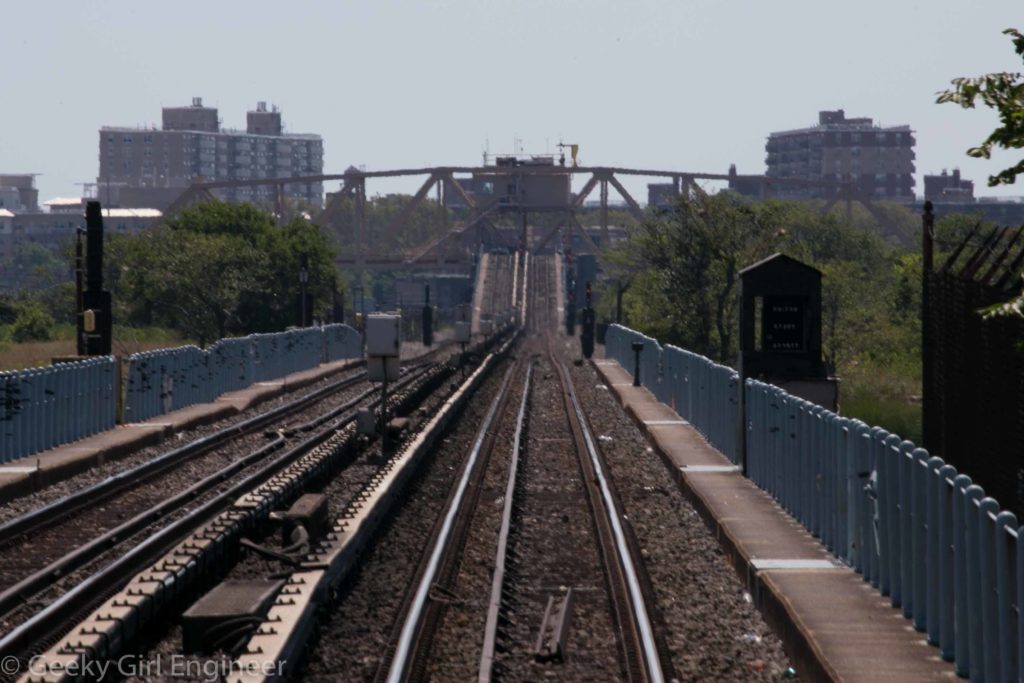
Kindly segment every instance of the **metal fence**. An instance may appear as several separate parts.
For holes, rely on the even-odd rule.
[[[974,479],[1015,513],[1024,517],[1024,352],[1020,347],[1024,334],[1024,319],[1016,315],[983,320],[978,310],[1017,297],[1021,286],[1020,274],[1024,258],[1024,226],[1017,229],[993,228],[983,240],[967,235],[939,268],[925,273],[925,305],[923,325],[923,445],[943,454],[948,462],[971,471]]]
[[[205,351],[191,346],[137,353],[128,358],[123,422],[136,422],[197,403],[208,402],[227,392],[239,390],[257,382],[279,378],[295,372],[314,367],[320,363],[362,356],[362,338],[356,330],[346,325],[337,324],[313,328],[306,328],[271,334],[255,334],[244,337],[219,340]]]
[[[5,462],[82,438],[113,427],[117,416],[116,376],[117,362],[114,357],[106,356],[70,363],[60,363],[49,367],[10,372],[0,372],[0,462]]]
[[[1019,604],[1024,592],[1024,548],[1015,514],[1004,510],[965,474],[899,436],[834,413],[796,397],[775,386],[749,379],[746,384],[747,422],[747,475],[837,556],[847,562],[921,630],[946,660],[954,662],[957,673],[976,681],[1024,681],[1024,613]],[[705,358],[672,347],[658,348],[660,371],[642,376],[643,384],[668,403],[737,463],[735,441],[729,442],[738,418],[735,390],[737,375]],[[649,339],[620,326],[610,327],[606,354],[632,373],[631,341]]]
[[[635,360],[632,342],[641,342],[644,346],[641,352],[641,384],[649,390],[662,402],[669,405],[734,463],[738,463],[737,443],[738,375],[735,370],[716,363],[702,356],[671,345],[662,346],[654,339],[619,325],[610,325],[606,333],[606,356],[616,360],[633,375]]]

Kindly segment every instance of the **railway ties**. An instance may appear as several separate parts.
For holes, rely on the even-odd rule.
[[[527,341],[519,356],[534,355],[511,369],[497,389],[464,460],[458,481],[421,556],[420,566],[392,628],[389,646],[376,671],[375,681],[472,680],[538,680],[552,675],[558,680],[592,680],[613,678],[631,681],[664,681],[671,664],[648,614],[649,589],[640,576],[644,571],[621,527],[613,487],[575,394],[568,371],[550,348],[543,354]],[[520,384],[518,400],[510,396]]]
[[[311,459],[309,454],[329,450],[355,416],[356,408],[377,403],[374,389],[359,391],[366,374],[360,372],[252,418],[231,426],[11,521],[0,527],[0,537],[11,548],[2,557],[6,587],[0,595],[0,613],[4,614],[5,632],[0,642],[0,654],[24,659],[60,643],[60,634],[106,598],[110,598],[109,607],[119,613],[128,598],[134,607],[151,608],[167,599],[138,601],[130,595],[148,596],[145,585],[153,581],[142,578],[142,587],[117,589],[149,563],[150,572],[178,568],[195,569],[187,558],[203,557],[206,570],[231,558],[220,546],[236,542],[238,534],[251,528],[269,504],[291,494],[288,471]],[[437,373],[438,366],[428,362],[412,363],[398,386],[417,387]],[[235,499],[247,492],[255,496],[251,513]],[[196,482],[196,465],[212,458],[206,470],[212,473]],[[248,442],[267,438],[271,440],[240,458]],[[126,622],[136,630],[142,627],[136,614]],[[181,585],[192,583],[184,577],[174,576]],[[226,447],[231,453],[226,458],[217,454]],[[147,498],[159,501],[146,509]],[[51,539],[47,544],[39,542],[46,534]],[[166,559],[151,564],[163,552]]]
[[[39,639],[36,649],[55,669],[83,658],[108,662],[124,653],[147,660],[166,655],[184,656],[203,670],[219,661],[224,680],[241,683],[290,678],[320,680],[601,680],[670,681],[689,651],[705,658],[702,641],[673,642],[669,654],[664,612],[681,616],[676,596],[693,597],[682,582],[668,585],[668,596],[655,594],[648,571],[672,571],[681,540],[666,539],[652,568],[645,553],[655,545],[643,533],[668,527],[661,521],[637,533],[632,526],[655,502],[622,461],[637,462],[637,447],[594,432],[587,414],[593,409],[603,432],[612,418],[595,402],[608,396],[590,386],[593,368],[571,366],[554,315],[558,282],[550,259],[529,257],[507,278],[513,290],[521,286],[521,327],[510,327],[470,355],[481,362],[466,371],[432,369],[431,379],[414,382],[398,397],[410,426],[389,453],[357,437],[346,413],[292,425],[293,438],[269,457],[282,458],[300,442],[328,434],[260,481],[231,479],[232,498],[188,533],[166,538],[165,549],[125,570],[124,579],[64,622],[72,631]],[[197,626],[214,595],[246,588],[251,610]],[[731,630],[724,637],[726,658],[746,647]],[[677,501],[664,514],[677,514]]]

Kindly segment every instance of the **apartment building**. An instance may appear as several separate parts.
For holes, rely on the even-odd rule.
[[[161,128],[104,126],[99,130],[99,174],[97,178],[97,195],[105,206],[120,207],[166,208],[194,181],[223,181],[319,175],[323,173],[323,141],[319,135],[286,133],[280,111],[262,101],[246,115],[246,130],[222,129],[217,108],[203,106],[202,99],[197,96],[189,107],[163,107]],[[269,206],[275,203],[274,186],[257,186],[216,189],[213,194],[227,202],[249,202]],[[319,182],[286,184],[285,197],[318,208],[323,203],[323,185]]]
[[[773,188],[773,195],[792,199],[831,198],[840,193],[840,185],[845,183],[861,196],[909,203],[914,200],[914,134],[908,125],[884,127],[875,124],[871,118],[847,118],[842,109],[834,111],[820,111],[818,125],[800,129],[770,133],[766,147],[767,176],[787,180]]]

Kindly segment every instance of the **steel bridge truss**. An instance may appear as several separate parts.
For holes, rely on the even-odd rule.
[[[512,166],[459,167],[451,166],[369,171],[350,168],[345,173],[224,181],[195,182],[168,208],[167,213],[173,214],[196,202],[215,199],[214,190],[239,187],[274,186],[276,218],[283,223],[287,218],[286,185],[296,183],[342,182],[340,190],[331,196],[324,209],[311,219],[326,229],[340,216],[347,201],[352,201],[354,212],[354,255],[340,259],[338,264],[361,268],[388,268],[392,269],[466,265],[466,256],[454,255],[446,248],[475,231],[478,244],[487,241],[512,247],[492,219],[502,214],[517,214],[520,220],[522,243],[534,252],[546,247],[560,230],[575,231],[596,255],[610,242],[609,225],[609,186],[625,201],[627,211],[639,221],[645,219],[644,209],[620,182],[618,176],[636,176],[670,179],[677,193],[705,194],[698,180],[757,183],[762,199],[773,197],[780,188],[822,187],[834,192],[821,209],[822,214],[828,213],[839,202],[845,202],[848,218],[854,202],[860,203],[881,224],[892,229],[896,228],[869,197],[848,181],[813,181],[763,176],[608,167],[525,165]],[[440,236],[409,254],[374,255],[368,252],[368,235],[366,221],[366,183],[370,179],[426,176],[419,189],[377,237],[386,242],[394,242],[407,221],[434,189],[445,230]],[[517,201],[480,202],[462,184],[455,174],[521,179],[527,176],[590,175],[581,190],[562,205],[532,205]],[[580,223],[577,213],[595,189],[599,194],[599,245]],[[468,218],[449,227],[443,192],[446,184],[469,210]],[[540,238],[527,230],[529,213],[561,214],[561,219]]]

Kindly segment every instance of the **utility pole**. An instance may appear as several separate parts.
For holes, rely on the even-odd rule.
[[[308,254],[304,252],[301,254],[299,279],[300,285],[300,327],[308,327],[310,323],[309,316],[307,294],[309,277],[308,266]]]
[[[932,202],[926,200],[922,216],[922,245],[921,336],[922,386],[922,434],[925,448],[934,448],[935,425],[931,415],[931,405],[934,398],[933,375],[933,355],[931,346],[929,281],[934,265],[934,215]]]

